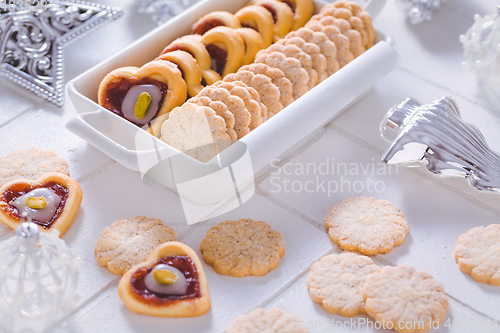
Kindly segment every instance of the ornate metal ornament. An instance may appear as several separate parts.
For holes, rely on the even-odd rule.
[[[431,20],[433,11],[440,8],[441,4],[446,0],[399,0],[405,3],[405,12],[408,18],[412,24],[418,24],[428,20]]]
[[[67,44],[105,23],[120,17],[122,13],[121,9],[76,0],[62,1],[54,0],[48,1],[41,1],[33,0],[28,3],[35,3],[39,5],[26,5],[27,1],[10,1],[8,5],[4,1],[0,2],[0,74],[45,99],[59,106],[64,105],[64,58],[63,47]]]
[[[420,162],[424,164],[428,171],[438,175],[453,177],[464,177],[469,181],[470,185],[480,190],[500,193],[500,154],[490,148],[481,132],[474,126],[463,121],[460,117],[459,109],[453,98],[445,97],[430,104],[424,105],[410,97],[391,109],[382,122],[380,129],[382,136],[392,144],[382,159],[385,163],[394,164]]]

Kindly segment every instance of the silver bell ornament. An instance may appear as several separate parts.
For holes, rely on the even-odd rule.
[[[137,3],[139,13],[149,14],[153,20],[157,25],[161,25],[190,7],[200,0],[138,0]]]
[[[41,233],[38,225],[32,223],[30,217],[23,215],[25,222],[19,224],[14,236],[0,243],[0,316],[1,327],[8,332],[39,332],[66,313],[72,309],[72,305],[77,299],[76,290],[81,259],[75,256],[59,236],[59,231],[55,230],[50,233]]]

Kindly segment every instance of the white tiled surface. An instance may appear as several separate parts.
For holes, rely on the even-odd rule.
[[[466,329],[441,327],[442,332],[500,332],[500,289],[477,283],[460,271],[454,261],[453,252],[459,235],[475,226],[498,223],[500,216],[500,196],[477,192],[462,181],[435,178],[421,169],[400,169],[389,174],[380,174],[377,163],[388,144],[378,136],[378,123],[389,108],[410,95],[426,103],[445,95],[454,96],[461,107],[464,119],[479,127],[493,149],[500,150],[500,101],[474,81],[474,76],[459,66],[463,58],[458,36],[474,23],[471,15],[495,12],[496,0],[448,0],[431,21],[415,27],[407,23],[396,0],[390,0],[374,24],[396,40],[395,48],[403,58],[399,67],[380,81],[368,95],[329,125],[303,149],[289,154],[278,166],[287,165],[280,175],[265,174],[254,198],[242,207],[212,221],[190,227],[185,224],[180,202],[175,194],[165,189],[150,187],[142,183],[139,174],[125,169],[65,129],[63,124],[75,114],[69,99],[63,108],[57,108],[21,90],[4,80],[0,80],[0,155],[15,149],[36,147],[54,150],[69,162],[71,175],[80,182],[84,195],[82,207],[73,225],[63,238],[84,261],[78,291],[80,298],[76,311],[53,326],[46,332],[223,332],[236,316],[260,306],[269,307],[276,306],[297,315],[305,322],[345,319],[327,313],[309,298],[305,282],[309,267],[324,254],[340,250],[329,241],[322,224],[324,217],[331,206],[350,196],[369,195],[390,200],[403,210],[410,224],[410,234],[405,243],[388,254],[374,258],[380,264],[409,264],[429,272],[444,284],[450,299],[449,320],[472,320],[476,325],[489,319],[499,321],[497,329]],[[211,267],[205,265],[213,306],[208,315],[190,319],[160,319],[135,314],[124,307],[116,292],[118,279],[95,262],[94,245],[102,229],[117,219],[141,214],[159,218],[175,229],[180,239],[199,252],[199,245],[207,229],[224,219],[250,218],[264,220],[282,233],[287,249],[279,268],[263,277],[232,278],[216,274]],[[66,47],[66,80],[70,79],[124,47],[154,27],[149,17],[136,13],[134,1],[100,0],[107,4],[121,6],[125,9],[125,16]],[[301,164],[313,164],[318,167],[328,159],[337,163],[353,164],[361,168],[357,174],[318,176],[318,183],[332,181],[331,186],[348,182],[356,188],[326,194],[321,187],[288,193],[283,189],[285,179],[293,186],[316,184],[316,174],[302,175],[297,171]],[[0,226],[0,240],[13,234],[7,228]],[[378,184],[380,193],[367,186],[367,180]],[[350,330],[330,329],[310,329],[314,332]],[[373,165],[365,175],[362,169]],[[284,175],[286,170],[300,174]],[[277,173],[277,168],[270,168],[270,172]],[[283,187],[277,192],[276,183]],[[377,331],[365,328],[360,331]]]

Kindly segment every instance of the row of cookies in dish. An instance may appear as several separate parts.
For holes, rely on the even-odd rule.
[[[79,184],[70,177],[68,163],[63,159],[57,156],[53,151],[41,149],[15,150],[0,158],[0,221],[14,230],[24,221],[30,221],[38,225],[41,232],[56,232],[61,237],[71,225],[80,207],[82,199],[82,191]]]
[[[228,74],[236,71],[242,66],[252,63],[258,51],[270,45],[275,38],[287,33],[295,26],[302,26],[313,14],[313,0],[298,0],[283,2],[276,0],[260,1],[243,8],[234,15],[228,12],[217,11],[206,15],[193,25],[192,34],[179,38],[167,46],[156,59],[140,67],[122,67],[109,72],[100,83],[98,94],[98,101],[100,105],[138,126],[147,128],[150,133],[159,136],[160,125],[168,117],[168,113],[175,107],[183,104],[187,97],[195,97],[204,87],[219,81]]]
[[[168,120],[163,123],[161,129],[161,139],[169,145],[202,161],[206,161],[229,145],[227,141],[240,139],[320,83],[374,44],[374,32],[369,14],[361,10],[358,4],[345,1],[338,1],[333,4],[325,7],[307,23],[305,27],[289,33],[274,44],[257,52],[254,63],[242,67],[235,73],[227,75],[224,79],[202,89],[197,96],[188,100],[186,104],[173,110]],[[219,27],[207,32],[207,34],[216,29],[224,29]],[[352,26],[347,19],[354,22]],[[358,28],[363,34],[358,31],[354,27]]]

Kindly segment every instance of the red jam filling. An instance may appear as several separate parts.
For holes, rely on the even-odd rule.
[[[287,4],[292,10],[295,14],[295,6],[293,2],[289,1],[281,1]]]
[[[151,266],[139,269],[132,276],[130,281],[133,292],[137,298],[146,303],[156,305],[164,305],[176,300],[181,300],[201,297],[201,293],[199,283],[197,270],[191,259],[187,256],[171,256],[169,257],[161,258]],[[165,264],[176,268],[183,273],[186,278],[188,286],[186,295],[171,295],[154,293],[146,288],[145,281],[146,276],[150,273],[155,266],[160,264]]]
[[[212,66],[211,68],[217,72],[222,76],[223,74],[227,59],[227,52],[221,48],[213,44],[208,44],[210,45],[206,45],[206,48],[209,53],[212,60]]]
[[[48,230],[59,217],[63,210],[69,195],[69,190],[65,187],[55,182],[49,182],[41,185],[29,185],[21,183],[12,185],[2,194],[1,201],[7,203],[7,205],[2,205],[2,210],[12,218],[21,219],[21,215],[17,208],[9,204],[9,203],[27,193],[39,188],[46,188],[51,190],[58,195],[62,199],[55,214],[51,220],[47,222],[42,222],[35,220],[31,221]]]
[[[162,98],[159,103],[158,110],[160,110],[162,106],[165,97],[168,90],[168,86],[162,82],[149,78],[143,78],[139,80],[131,80],[126,78],[120,77],[122,78],[117,78],[108,83],[105,89],[105,95],[102,101],[101,105],[105,108],[120,116],[121,117],[126,119],[123,114],[122,109],[122,103],[127,93],[133,86],[144,85],[155,85],[159,87],[162,93]],[[135,124],[140,127],[142,127],[141,125]]]
[[[277,12],[276,11],[271,5],[265,3],[260,5],[265,8],[271,13],[273,17],[274,23],[276,23],[278,18],[277,16]]]
[[[193,33],[196,34],[202,35],[206,32],[218,26],[225,26],[225,23],[221,20],[213,18],[211,19],[206,19],[197,24],[193,29]]]

